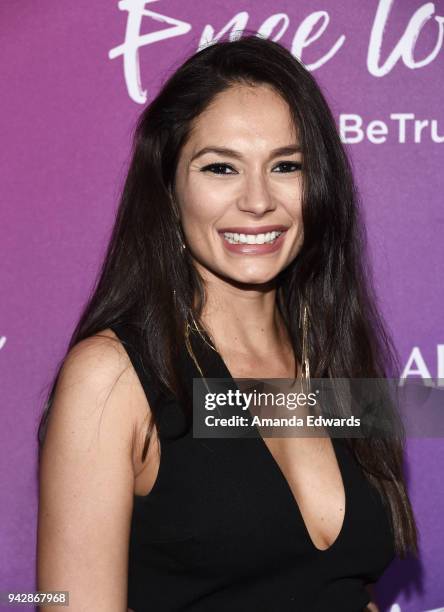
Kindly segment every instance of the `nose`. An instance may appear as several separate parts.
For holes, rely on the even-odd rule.
[[[253,172],[246,174],[242,186],[242,192],[239,196],[238,201],[238,206],[239,210],[252,213],[261,216],[266,212],[275,209],[275,205],[268,182],[262,171],[258,170],[257,172]]]

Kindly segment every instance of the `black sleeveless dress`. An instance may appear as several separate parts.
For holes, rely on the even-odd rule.
[[[338,537],[328,549],[320,550],[314,546],[290,487],[262,437],[238,438],[194,438],[191,430],[178,438],[174,432],[180,431],[184,421],[182,410],[173,398],[159,393],[132,347],[132,329],[122,324],[111,327],[123,343],[139,377],[151,406],[160,402],[162,409],[159,431],[161,454],[159,471],[153,488],[147,496],[135,496],[129,546],[128,589],[128,607],[137,612],[361,612],[370,600],[365,584],[375,582],[395,556],[393,538],[388,513],[376,489],[369,484],[341,438],[331,438],[345,487],[346,503],[343,525]],[[232,379],[220,354],[208,348],[198,334],[190,334],[192,348],[205,377]],[[202,377],[185,347],[177,367],[183,368],[192,388],[193,378]]]

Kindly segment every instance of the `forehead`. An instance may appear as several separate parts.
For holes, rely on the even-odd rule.
[[[287,102],[269,85],[262,84],[254,86],[240,85],[234,85],[217,95],[206,109],[194,120],[188,142],[188,148],[203,146],[210,141],[214,144],[228,144],[235,145],[237,140],[244,148],[248,142],[252,148],[259,146],[274,148],[297,140],[297,132]]]

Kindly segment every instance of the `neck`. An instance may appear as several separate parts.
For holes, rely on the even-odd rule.
[[[286,328],[277,304],[277,290],[274,284],[254,285],[241,285],[218,279],[205,281],[205,287],[207,299],[201,317],[201,321],[212,337],[218,350],[245,355],[250,355],[267,358],[271,355],[280,355],[287,350],[291,350],[291,345]]]

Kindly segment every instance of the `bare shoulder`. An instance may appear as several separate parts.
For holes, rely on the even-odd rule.
[[[61,420],[82,417],[86,425],[88,419],[97,418],[100,410],[102,419],[106,415],[120,432],[120,438],[125,437],[131,452],[140,431],[150,414],[150,407],[145,393],[125,348],[112,329],[106,328],[98,333],[78,342],[69,352],[64,360],[56,390],[56,400],[53,407]],[[72,401],[76,397],[75,406]]]
[[[116,335],[111,329],[107,328],[100,332],[78,342],[67,354],[64,361],[59,380],[59,387],[65,387],[71,385],[91,385],[128,384],[133,379],[135,373],[128,356],[122,344]]]
[[[106,338],[112,342],[114,350],[118,352],[118,356],[114,358],[118,361],[117,369],[117,373],[121,390],[126,399],[128,413],[131,419],[132,429],[131,449],[133,462],[134,472],[136,476],[144,469],[146,469],[148,462],[155,460],[156,454],[160,450],[157,435],[156,427],[154,427],[151,435],[152,439],[147,456],[143,463],[140,459],[151,417],[151,410],[147,396],[139,378],[125,349],[113,330],[107,328],[94,337],[98,340],[100,338]]]

